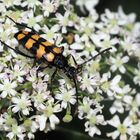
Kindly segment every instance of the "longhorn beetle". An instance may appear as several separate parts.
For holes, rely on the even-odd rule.
[[[28,32],[30,31],[21,30],[17,32],[14,36],[22,46],[26,48],[29,52],[33,54],[35,56],[29,56],[21,51],[17,48],[15,49],[11,47],[2,41],[0,40],[1,43],[7,47],[13,50],[17,53],[26,57],[34,59],[39,60],[45,61],[47,64],[47,66],[41,69],[47,68],[48,66],[52,66],[56,68],[53,74],[52,73],[51,82],[54,77],[58,69],[59,69],[63,70],[66,75],[74,82],[76,93],[77,103],[78,105],[78,95],[77,80],[77,76],[79,69],[81,69],[83,65],[90,61],[94,59],[98,56],[111,49],[112,48],[109,48],[105,49],[97,54],[98,55],[93,56],[89,59],[82,63],[83,64],[78,65],[75,59],[72,55],[69,55],[66,57],[63,55],[64,47],[58,47],[54,44],[50,42],[39,36],[37,32],[32,28],[27,26],[27,25],[22,23],[22,24],[19,23],[14,21],[13,19],[7,16],[5,16],[14,22],[17,26],[19,26],[30,29],[32,31]],[[74,61],[74,62],[76,65],[76,67],[70,66],[68,63],[68,58],[71,56]]]

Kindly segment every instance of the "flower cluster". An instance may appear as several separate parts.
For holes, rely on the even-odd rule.
[[[7,0],[9,1],[0,0],[0,40],[1,40],[13,48],[19,47],[19,44],[13,35],[20,29],[9,19],[5,17],[7,15],[17,22],[26,24],[40,34],[40,36],[51,42],[56,44],[58,46],[64,46],[63,56],[73,55],[79,65],[80,64],[107,48],[112,48],[109,52],[104,55],[99,56],[96,60],[92,60],[85,64],[81,72],[77,76],[78,95],[76,92],[73,81],[70,80],[62,71],[58,71],[57,75],[51,83],[51,77],[55,68],[47,68],[42,71],[38,71],[40,65],[46,65],[43,63],[34,65],[34,60],[25,57],[7,48],[4,44],[0,43],[0,131],[5,133],[4,137],[11,139],[17,138],[21,140],[26,139],[35,139],[35,132],[40,131],[47,132],[54,129],[61,121],[66,122],[72,121],[73,117],[77,115],[80,120],[84,120],[85,131],[92,137],[103,134],[100,126],[114,127],[114,131],[110,132],[106,131],[106,136],[116,140],[119,136],[121,140],[136,139],[140,134],[140,120],[139,122],[140,115],[139,104],[140,94],[139,88],[140,84],[140,38],[140,23],[136,22],[136,16],[134,13],[127,15],[123,12],[122,7],[119,7],[117,12],[112,12],[107,8],[103,14],[99,15],[94,7],[98,4],[99,0],[77,0],[76,4],[80,9],[82,13],[88,12],[88,16],[79,16],[76,12],[75,6],[72,5],[69,0],[44,0],[41,2],[38,0]],[[104,108],[106,109],[112,118],[108,118]],[[74,65],[73,60],[69,60],[70,65]],[[110,104],[109,109],[106,102]],[[21,50],[25,51],[23,48],[21,45]],[[124,121],[121,123],[122,116]]]

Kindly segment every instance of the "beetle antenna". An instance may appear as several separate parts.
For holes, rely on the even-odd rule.
[[[7,19],[8,18],[16,24],[17,24],[12,18],[6,15]]]
[[[13,50],[14,51],[16,50],[5,43],[1,40],[0,41],[1,43],[7,47]]]
[[[35,32],[34,28],[26,26],[28,25],[24,23],[19,23],[15,21],[10,17],[6,15],[6,17],[10,19],[12,21],[18,26],[24,27],[29,29],[36,33],[36,30]]]
[[[94,59],[98,56],[103,54],[105,52],[111,50],[109,49],[113,49],[111,47],[106,49],[105,49],[100,52],[94,56],[82,63],[83,64],[78,65],[77,69],[81,68],[83,65],[90,61]]]

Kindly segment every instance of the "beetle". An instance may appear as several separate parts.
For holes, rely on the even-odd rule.
[[[89,59],[82,63],[83,64],[78,65],[75,59],[72,55],[69,55],[66,57],[63,55],[64,47],[58,47],[54,44],[39,36],[38,34],[33,28],[29,27],[25,24],[16,22],[11,18],[9,16],[5,16],[14,22],[17,26],[19,26],[30,29],[32,31],[19,30],[14,36],[22,46],[26,48],[29,52],[33,54],[35,56],[30,56],[24,53],[18,49],[15,49],[11,47],[4,42],[0,40],[1,43],[9,48],[13,50],[17,53],[26,57],[33,58],[33,59],[45,61],[47,64],[47,66],[43,68],[47,68],[48,66],[52,66],[56,68],[53,74],[52,73],[51,82],[57,72],[58,69],[63,71],[67,76],[69,78],[72,80],[73,80],[75,86],[77,102],[78,104],[78,97],[77,78],[77,74],[79,73],[79,69],[81,69],[83,65],[94,59],[98,56],[110,50],[112,48],[109,48],[105,49],[97,54],[98,55],[93,56]],[[74,67],[68,64],[68,59],[70,56],[72,57],[76,65],[76,67]]]

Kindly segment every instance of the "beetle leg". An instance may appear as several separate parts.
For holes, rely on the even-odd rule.
[[[57,43],[58,35],[54,41],[54,45],[56,46],[56,41]]]
[[[52,83],[54,78],[57,72],[57,67],[51,77],[51,85]]]
[[[77,115],[78,109],[78,91],[77,82],[75,78],[73,78],[74,86],[75,84],[76,96],[76,108],[74,114],[74,116]]]
[[[54,96],[53,92],[52,87],[53,80],[57,72],[57,67],[51,77],[50,84],[50,90]]]
[[[48,67],[50,67],[48,65],[44,67],[40,67],[36,70],[38,71],[41,71],[47,68]]]

